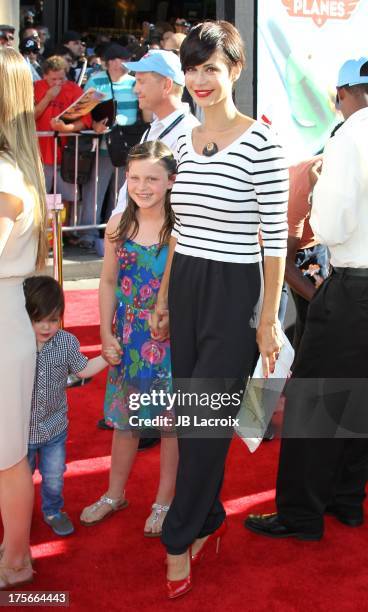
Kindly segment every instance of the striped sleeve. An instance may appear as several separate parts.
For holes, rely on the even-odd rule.
[[[180,225],[181,225],[179,220],[176,216],[173,228],[171,232],[171,236],[177,239],[179,239],[178,238],[180,234]]]
[[[288,228],[287,217],[289,186],[289,175],[288,166],[282,148],[277,142],[271,130],[266,135],[259,133],[259,146],[254,152],[254,162],[253,183],[258,203],[260,222],[260,227],[264,250],[264,256],[286,257],[287,248]]]
[[[176,149],[174,154],[178,164],[178,167],[181,161],[181,153],[184,147],[185,143],[185,135],[183,134],[178,137],[177,142]],[[180,234],[180,229],[181,225],[179,217],[174,212],[175,219],[173,228],[171,232],[171,236],[176,239],[178,239]]]

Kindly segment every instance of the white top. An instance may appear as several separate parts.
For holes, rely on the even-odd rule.
[[[184,113],[185,117],[166,135],[162,138],[162,142],[166,144],[176,156],[177,148],[177,141],[179,136],[190,130],[195,126],[199,124],[198,120],[191,114],[189,104],[183,104],[181,108],[162,119],[155,118],[151,124],[148,132],[148,136],[147,140],[151,141],[158,140],[160,135],[181,115]],[[127,195],[127,185],[125,181],[119,192],[118,200],[116,208],[113,210],[112,215],[121,213],[126,209]],[[141,139],[141,142],[145,141],[146,133],[144,133]]]
[[[35,227],[34,220],[35,201],[32,192],[25,184],[22,172],[10,158],[1,153],[0,160],[0,192],[11,194],[22,200],[23,204],[23,212],[16,219],[11,233],[3,251],[0,256],[0,279],[17,277],[22,278],[34,272],[36,261],[38,245],[38,228]]]
[[[255,121],[245,132],[228,146],[211,157],[198,154],[193,149],[191,132],[178,138],[178,175],[172,190],[171,201],[176,220],[172,235],[177,238],[176,251],[182,254],[225,262],[252,263],[261,261],[261,250],[259,240],[259,228],[262,236],[265,256],[286,257],[287,240],[288,169],[282,149],[269,126]]]
[[[331,254],[331,265],[338,267],[368,268],[368,108],[364,108],[351,115],[336,133],[328,142],[324,150],[322,171],[313,191],[313,204],[310,220],[310,224],[318,241],[328,246]]]

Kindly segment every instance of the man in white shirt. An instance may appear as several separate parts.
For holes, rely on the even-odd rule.
[[[276,492],[277,513],[269,515],[249,515],[244,525],[255,533],[277,538],[294,537],[303,540],[319,540],[323,534],[325,512],[349,527],[358,527],[364,523],[363,504],[368,473],[368,413],[367,404],[368,358],[368,57],[346,61],[339,71],[337,86],[337,102],[346,121],[325,148],[323,159],[314,169],[316,184],[313,191],[310,223],[318,241],[328,246],[331,254],[332,273],[311,300],[304,332],[288,390]]]
[[[153,112],[154,119],[149,129],[142,137],[142,142],[146,140],[162,140],[176,155],[177,141],[178,137],[191,129],[200,122],[190,113],[189,105],[181,102],[184,83],[184,76],[178,56],[171,51],[161,50],[151,50],[138,61],[134,62],[124,62],[124,66],[130,71],[135,72],[136,83],[135,87],[140,109]],[[126,206],[126,183],[125,182],[119,193],[117,205],[112,214],[122,213]]]

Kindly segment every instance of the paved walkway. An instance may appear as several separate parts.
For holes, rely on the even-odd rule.
[[[92,279],[99,278],[100,276],[102,265],[102,258],[97,255],[95,251],[86,251],[76,247],[71,247],[69,246],[64,248],[63,253],[63,272],[64,280],[68,281],[84,279]],[[48,260],[46,269],[46,273],[52,275],[53,273],[53,260],[51,256]]]

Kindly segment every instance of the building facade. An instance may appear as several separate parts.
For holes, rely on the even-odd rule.
[[[236,93],[237,105],[242,112],[251,115],[255,114],[255,91],[256,87],[255,76],[255,13],[257,0],[0,0],[0,23],[8,23],[16,27],[24,25],[24,20],[33,16],[34,21],[48,27],[52,38],[56,43],[60,40],[63,32],[72,29],[82,32],[92,31],[96,32],[106,31],[107,34],[121,33],[129,31],[135,32],[139,30],[143,21],[153,23],[169,21],[181,16],[191,22],[203,19],[225,19],[235,24],[240,31],[245,42],[247,57],[247,69],[242,75],[237,85]]]

